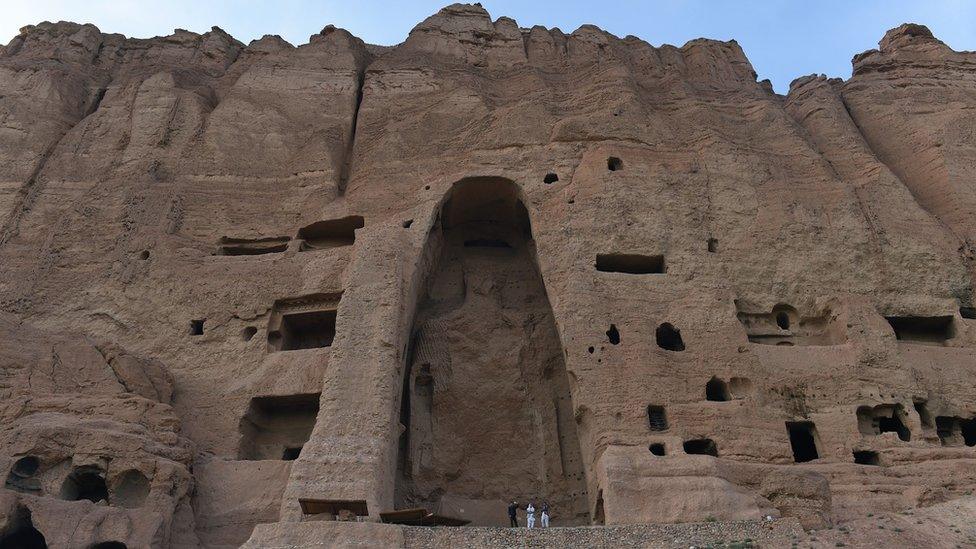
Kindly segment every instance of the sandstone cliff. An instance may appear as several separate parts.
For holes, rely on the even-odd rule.
[[[799,77],[784,98],[760,81],[738,44],[703,39],[658,49],[635,37],[618,38],[589,25],[569,33],[492,18],[478,5],[455,4],[422,21],[397,47],[374,47],[331,25],[297,48],[274,35],[244,45],[219,29],[142,40],[66,22],[29,26],[0,51],[0,399],[0,541],[42,535],[49,547],[87,547],[108,541],[139,547],[263,547],[296,537],[292,524],[324,518],[302,512],[300,500],[361,502],[373,522],[385,511],[421,506],[483,525],[506,524],[505,502],[548,499],[557,525],[661,523],[791,517],[810,529],[951,500],[976,489],[976,389],[966,380],[976,366],[976,182],[976,53],[953,51],[919,24],[889,30],[875,50],[856,55],[850,80]],[[402,535],[348,522],[341,539],[403,544]]]

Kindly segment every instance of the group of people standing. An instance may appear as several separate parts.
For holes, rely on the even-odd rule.
[[[539,510],[541,514],[541,528],[549,528],[550,512],[549,502],[545,501]],[[511,527],[518,527],[517,514],[519,507],[518,502],[513,500],[508,507],[508,512]],[[527,527],[531,529],[535,527],[535,516],[536,508],[533,502],[530,502],[525,509],[527,516]]]

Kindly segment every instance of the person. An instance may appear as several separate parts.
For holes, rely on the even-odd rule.
[[[518,527],[517,520],[517,513],[518,505],[517,501],[513,500],[511,504],[508,507],[508,513],[510,520],[510,527]]]
[[[541,508],[541,528],[549,528],[550,512],[550,508],[548,502],[544,501]]]
[[[534,506],[530,501],[526,509],[527,517],[527,526],[530,530],[534,527],[535,523],[535,518],[534,514],[536,510]]]

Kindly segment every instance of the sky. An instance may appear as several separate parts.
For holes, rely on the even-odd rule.
[[[940,39],[956,50],[976,50],[976,0],[601,0],[481,0],[493,19],[503,16],[514,18],[523,28],[538,25],[557,27],[568,33],[588,22],[618,36],[635,35],[656,46],[667,44],[679,46],[694,38],[737,39],[762,80],[769,77],[778,93],[785,93],[794,78],[815,73],[844,78],[850,77],[852,56],[875,47],[885,31],[907,21],[924,24]],[[0,43],[7,44],[23,25],[63,20],[96,24],[102,31],[142,38],[170,34],[175,27],[202,33],[217,25],[245,44],[266,34],[277,34],[298,46],[329,23],[343,28],[371,44],[392,45],[404,40],[412,27],[445,5],[449,1],[311,0],[152,0],[0,0]]]

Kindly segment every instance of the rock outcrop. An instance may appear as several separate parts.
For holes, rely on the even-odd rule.
[[[0,51],[0,439],[0,542],[42,537],[50,547],[221,547],[286,545],[334,535],[335,544],[401,544],[424,535],[372,524],[394,509],[421,507],[482,526],[507,525],[506,502],[550,501],[555,525],[621,525],[786,518],[810,529],[956,500],[976,487],[976,390],[964,380],[976,366],[976,184],[976,53],[953,51],[918,24],[889,30],[876,49],[854,57],[852,78],[799,77],[784,98],[758,77],[738,44],[702,39],[662,48],[585,25],[571,33],[492,18],[480,5],[454,4],[421,22],[400,45],[379,48],[329,25],[300,47],[268,35],[245,46],[220,29],[137,40],[66,22],[29,26]],[[330,510],[368,515],[363,525],[325,524],[314,503]],[[443,544],[492,537],[481,530],[428,541]]]

